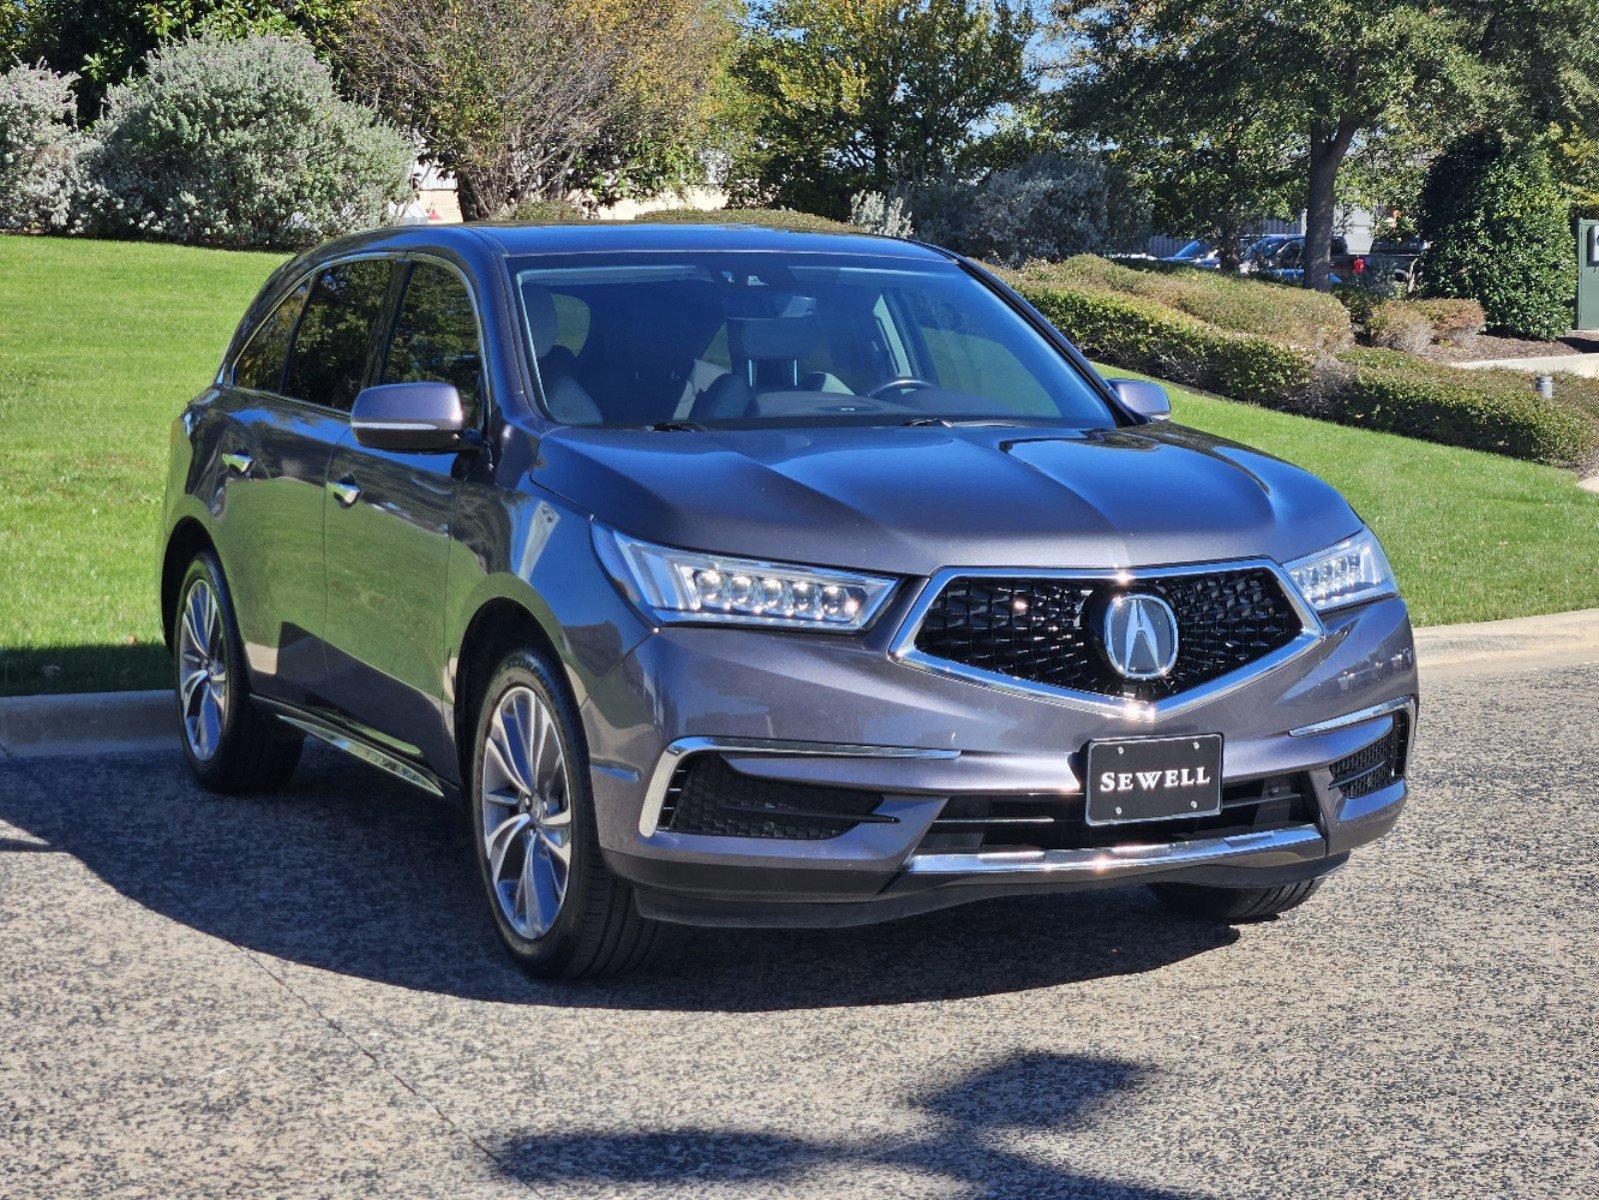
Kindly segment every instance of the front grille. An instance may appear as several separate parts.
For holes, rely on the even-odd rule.
[[[802,840],[820,840],[838,836],[866,821],[890,821],[894,818],[873,815],[883,798],[874,793],[754,778],[737,772],[718,754],[697,754],[679,767],[670,783],[660,817],[660,827],[679,833]]]
[[[1265,568],[1245,568],[1193,574],[1139,577],[1134,588],[1108,579],[959,576],[948,583],[926,613],[915,639],[916,648],[929,656],[1026,681],[1079,692],[1150,702],[1164,699],[1228,674],[1290,644],[1303,628],[1275,573]],[[1152,593],[1168,603],[1177,617],[1179,645],[1176,665],[1164,678],[1140,681],[1126,679],[1111,667],[1101,651],[1095,618],[1114,595],[1129,590]]]
[[[1316,823],[1319,810],[1307,778],[1300,773],[1232,783],[1223,788],[1222,812],[1215,815],[1112,826],[1090,826],[1085,823],[1083,795],[959,797],[947,802],[917,848],[917,853],[1018,849],[1091,849],[1121,844],[1194,840]]]
[[[1332,783],[1346,799],[1364,797],[1404,778],[1409,716],[1401,712],[1394,715],[1392,728],[1386,735],[1362,749],[1331,764]]]

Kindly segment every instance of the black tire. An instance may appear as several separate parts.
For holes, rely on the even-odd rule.
[[[608,870],[600,851],[586,748],[573,701],[559,672],[539,652],[518,648],[501,661],[480,698],[471,749],[470,795],[471,831],[485,897],[499,937],[513,960],[527,975],[542,979],[590,979],[623,975],[639,969],[651,960],[666,939],[661,924],[638,915],[630,886]],[[566,802],[570,812],[569,857],[565,894],[553,923],[538,937],[525,936],[512,926],[493,883],[486,839],[484,784],[486,745],[493,717],[505,696],[519,687],[531,690],[553,716],[568,774]]]
[[[222,794],[273,791],[287,782],[299,762],[304,738],[253,703],[243,649],[225,577],[215,554],[203,550],[192,560],[180,584],[172,619],[171,642],[173,650],[174,682],[181,745],[192,774],[205,790]],[[193,587],[203,580],[215,598],[221,633],[219,647],[226,674],[226,702],[218,736],[208,755],[199,754],[187,733],[182,696],[185,670],[181,648],[181,627]]]
[[[1308,900],[1322,886],[1320,877],[1275,887],[1229,888],[1170,883],[1150,885],[1150,889],[1164,906],[1180,915],[1194,919],[1232,924],[1243,924],[1270,918],[1294,908]]]

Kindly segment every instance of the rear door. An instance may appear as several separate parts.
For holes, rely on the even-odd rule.
[[[459,454],[407,453],[364,448],[349,435],[336,448],[331,469],[327,519],[329,700],[373,738],[410,757],[446,763],[452,751],[441,704],[448,649],[445,645],[446,565],[451,524],[459,491]],[[409,264],[389,336],[375,363],[373,383],[436,381],[454,383],[460,394],[470,427],[481,427],[486,402],[481,337],[472,295],[463,274],[441,260],[420,258]]]
[[[254,688],[264,695],[296,702],[313,701],[326,675],[321,637],[326,602],[323,563],[325,481],[334,446],[349,423],[325,389],[304,387],[309,360],[319,352],[315,330],[325,325],[333,281],[349,274],[346,268],[335,268],[302,278],[256,328],[234,360],[228,400],[230,418],[219,445],[227,489],[216,529]]]
[[[298,703],[314,703],[327,678],[323,642],[326,602],[324,513],[327,476],[335,446],[348,430],[348,411],[364,375],[391,268],[388,260],[364,259],[332,265],[304,281],[296,291],[303,297],[279,367],[251,365],[250,346],[239,356],[236,380],[253,373],[261,403],[251,422],[246,466],[234,469],[249,479],[235,494],[248,497],[249,519],[238,523],[245,529],[248,585],[235,584],[235,599],[253,677],[263,682],[262,693]]]

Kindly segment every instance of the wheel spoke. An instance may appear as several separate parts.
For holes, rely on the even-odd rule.
[[[486,740],[487,760],[492,762],[502,777],[502,783],[508,783],[515,791],[528,791],[526,779],[519,770],[509,749],[511,737],[503,721],[503,709],[493,720]]]
[[[180,704],[182,712],[187,716],[193,714],[194,703],[197,690],[208,678],[208,672],[202,667],[184,676],[180,686]]]
[[[531,821],[529,814],[517,812],[503,821],[485,836],[485,844],[489,859],[491,879],[498,883],[506,855],[517,836]]]

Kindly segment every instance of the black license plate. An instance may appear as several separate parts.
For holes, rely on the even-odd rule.
[[[1221,809],[1222,735],[1207,734],[1184,737],[1128,739],[1089,742],[1086,751],[1086,823],[1094,826],[1215,815]]]

